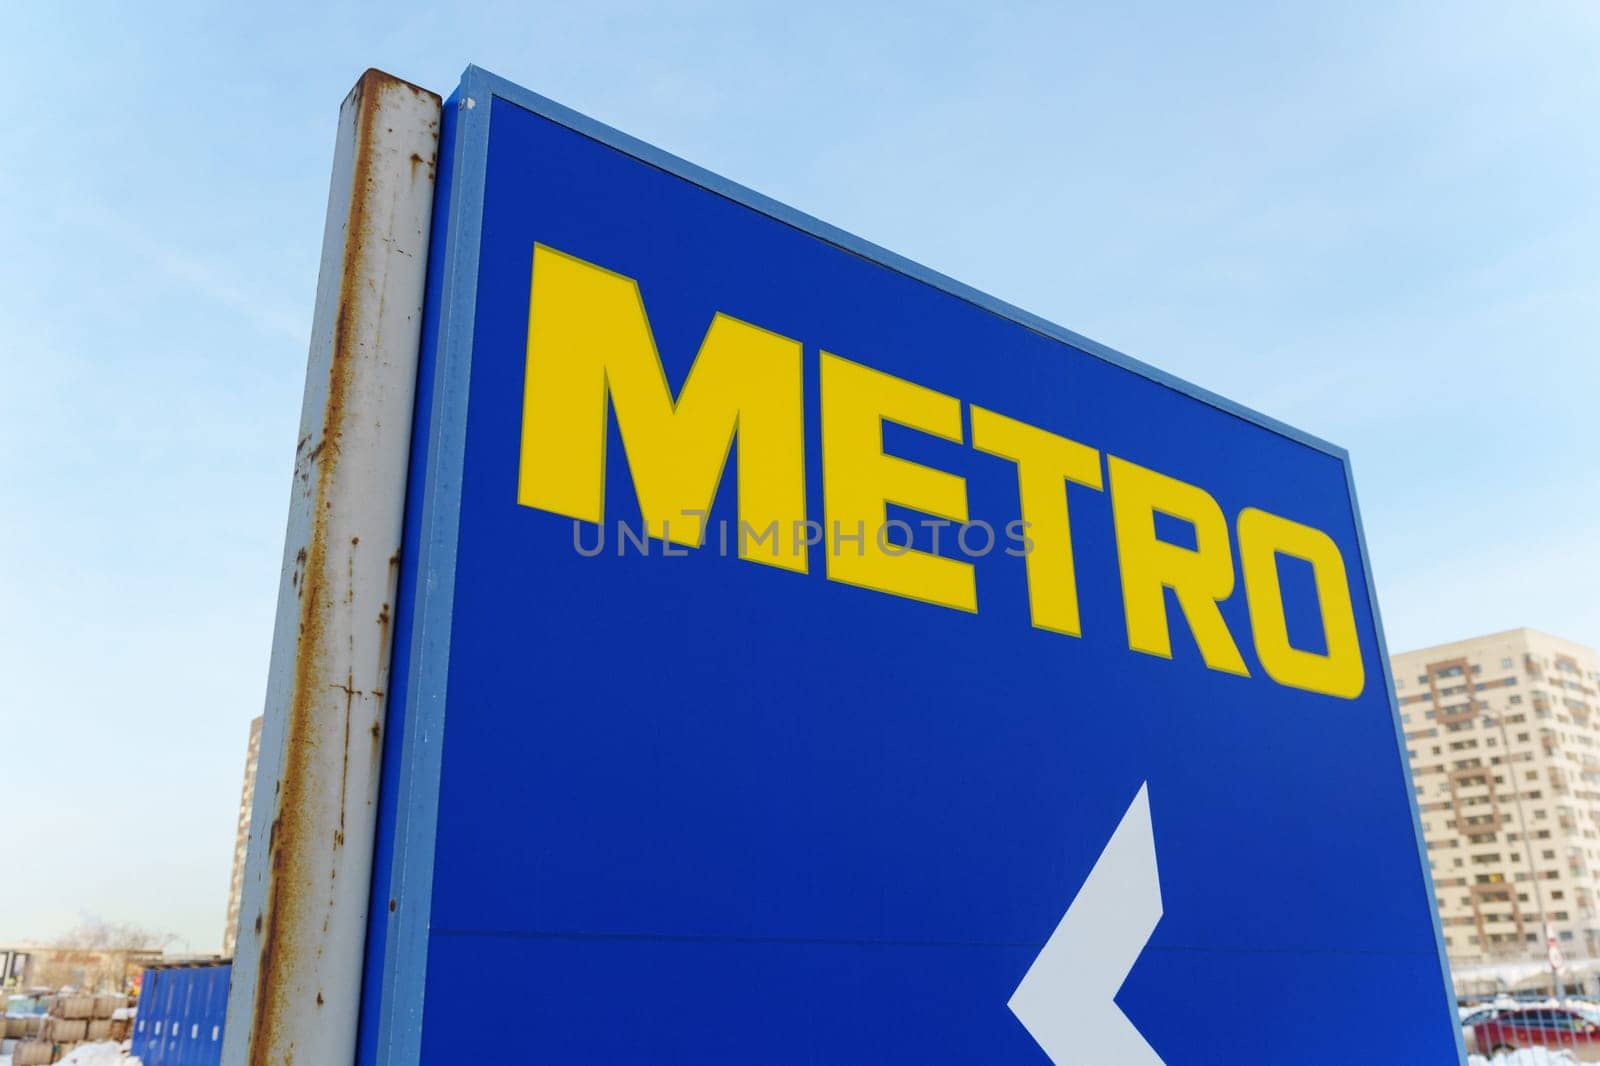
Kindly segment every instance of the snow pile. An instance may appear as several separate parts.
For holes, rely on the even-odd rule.
[[[61,1059],[55,1066],[141,1066],[141,1059],[123,1056],[122,1046],[114,1042],[98,1042],[90,1044],[81,1044]],[[0,1054],[0,1066],[12,1066],[12,1054]],[[13,1041],[6,1041],[6,1045],[11,1045]]]
[[[1567,1066],[1575,1062],[1569,1051],[1552,1051],[1542,1048],[1527,1048],[1495,1056],[1492,1060],[1477,1054],[1469,1055],[1468,1066]]]
[[[60,1060],[56,1066],[138,1066],[139,1060],[124,1057],[119,1042],[97,1042],[79,1045]]]

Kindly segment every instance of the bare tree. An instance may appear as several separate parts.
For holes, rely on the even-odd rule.
[[[31,980],[34,985],[56,989],[71,988],[87,992],[124,990],[146,956],[159,953],[176,939],[173,935],[156,931],[131,923],[109,922],[96,916],[85,916],[79,925],[37,950]]]
[[[51,946],[67,949],[106,951],[162,951],[176,940],[175,935],[156,931],[133,923],[109,922],[96,916],[86,915],[79,925],[56,939]]]

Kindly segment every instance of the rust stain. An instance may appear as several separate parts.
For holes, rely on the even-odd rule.
[[[350,744],[351,720],[356,692],[353,686],[353,678],[347,676],[345,688],[345,701],[344,732],[342,750],[339,811],[339,828],[337,832],[336,847],[342,846],[345,823],[345,813],[348,803],[348,787]]]
[[[295,975],[311,972],[323,948],[292,933],[310,927],[315,909],[326,907],[325,896],[313,892],[319,866],[333,863],[317,840],[318,782],[313,770],[319,735],[317,710],[330,684],[346,690],[345,767],[348,772],[351,712],[356,691],[350,676],[340,685],[327,676],[330,665],[324,658],[331,603],[326,602],[330,556],[327,521],[334,505],[328,497],[329,469],[339,463],[339,429],[344,423],[360,346],[356,334],[360,294],[351,289],[354,280],[370,274],[359,267],[368,250],[373,222],[366,213],[378,105],[384,93],[407,92],[439,100],[438,96],[376,70],[365,72],[347,102],[355,111],[356,147],[352,183],[351,213],[346,221],[343,259],[323,421],[325,436],[308,452],[309,436],[297,443],[297,474],[315,500],[309,541],[296,555],[295,584],[299,594],[299,650],[287,709],[283,773],[278,783],[278,813],[270,833],[265,905],[254,921],[260,945],[247,1057],[248,1066],[294,1066],[296,1047],[285,1020],[307,989]],[[341,781],[340,829],[333,842],[335,851],[343,846],[344,785]],[[323,471],[313,484],[309,473],[320,462]]]

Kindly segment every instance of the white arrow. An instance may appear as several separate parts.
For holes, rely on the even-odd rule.
[[[1091,1066],[1164,1066],[1163,1061],[1113,1000],[1163,914],[1153,832],[1146,783],[1139,790],[1080,890],[1009,1000],[1007,1005],[1056,1066],[1077,1062]]]

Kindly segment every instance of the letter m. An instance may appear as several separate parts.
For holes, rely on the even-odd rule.
[[[672,396],[636,281],[542,245],[534,246],[518,486],[518,503],[592,523],[604,523],[608,414],[613,408],[648,535],[697,548],[735,437],[738,442],[738,515],[749,526],[792,531],[805,521],[804,442],[800,343],[720,313],[714,315],[679,397]],[[806,550],[791,533],[771,553],[740,550],[741,557],[805,573]]]

